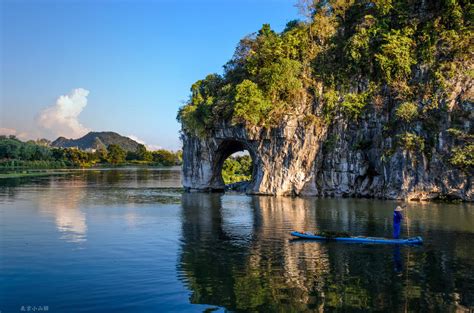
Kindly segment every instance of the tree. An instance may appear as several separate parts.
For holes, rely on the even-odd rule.
[[[245,80],[236,87],[235,105],[233,117],[233,123],[247,123],[253,126],[260,125],[271,109],[271,103],[265,98],[261,89],[253,82],[249,80]]]
[[[47,139],[43,138],[39,139],[38,138],[35,142],[37,145],[44,146],[48,147],[51,146],[51,141]]]
[[[213,108],[217,105],[223,85],[224,81],[220,75],[216,74],[210,74],[204,80],[199,80],[192,85],[190,98],[187,104],[180,109],[177,116],[177,120],[183,124],[186,130],[200,136],[205,135],[207,129],[211,127],[214,119]]]
[[[381,72],[386,81],[390,83],[394,80],[401,80],[406,79],[411,72],[411,66],[416,63],[414,56],[414,51],[415,43],[411,36],[413,35],[413,30],[409,28],[402,31],[395,29],[383,35],[383,39],[384,43],[380,46],[380,52],[375,55],[377,61]]]
[[[67,161],[68,160],[72,165],[76,166],[85,167],[90,165],[91,164],[91,160],[89,155],[87,152],[74,148],[68,148],[64,150],[64,155]]]
[[[298,92],[301,91],[302,86],[302,82],[299,76],[300,75],[302,66],[299,61],[284,58],[276,62],[273,63],[269,66],[261,69],[261,76],[262,83],[265,87],[266,93],[274,104],[280,101],[289,102],[295,99]]]
[[[451,164],[452,164],[466,170],[468,169],[472,169],[474,166],[474,144],[469,144],[463,147],[456,147],[452,149],[452,154],[450,160]]]
[[[119,164],[124,162],[125,160],[126,155],[126,151],[120,147],[121,146],[115,144],[111,144],[108,148],[108,161],[113,164]]]
[[[143,144],[139,144],[137,148],[135,153],[138,160],[145,161],[150,161],[153,159],[152,155],[146,148]]]
[[[21,147],[21,143],[20,141],[16,139],[6,138],[2,138],[0,141],[0,158],[5,159],[15,159],[19,158],[20,154]]]
[[[153,160],[154,162],[164,166],[169,166],[178,165],[180,162],[178,155],[170,151],[164,149],[160,149],[160,150],[153,151],[152,154]]]
[[[418,108],[416,104],[417,103],[409,102],[403,102],[396,110],[396,117],[406,122],[410,122],[415,119],[418,115]]]
[[[242,181],[250,181],[252,174],[252,158],[248,155],[243,155],[245,156],[230,157],[225,160],[223,165],[222,172],[222,177],[225,184],[229,184]]]
[[[257,32],[247,36],[240,41],[231,60],[225,64],[223,76],[212,74],[192,85],[190,101],[179,111],[178,118],[186,132],[205,138],[220,122],[243,123],[248,126],[273,127],[283,114],[292,114],[296,105],[303,109],[308,108],[304,115],[314,114],[319,117],[320,111],[329,123],[332,116],[342,111],[350,118],[357,118],[367,106],[373,103],[372,96],[393,98],[402,103],[414,103],[423,112],[422,100],[444,95],[456,75],[462,78],[472,75],[469,65],[472,37],[470,26],[472,6],[469,2],[454,0],[435,2],[420,6],[406,0],[345,1],[341,0],[300,0],[298,6],[306,17],[305,21],[290,21],[282,33],[277,33],[266,23]],[[397,118],[404,121],[414,121],[419,117],[412,104],[403,104],[397,112]],[[317,106],[321,103],[325,106],[321,111]],[[367,90],[373,85],[377,90]]]
[[[108,153],[106,148],[104,147],[97,149],[94,154],[96,158],[99,162],[104,163],[108,161]]]

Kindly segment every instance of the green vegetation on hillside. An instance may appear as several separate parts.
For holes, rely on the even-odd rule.
[[[61,136],[51,143],[51,146],[61,148],[77,148],[82,150],[93,149],[99,150],[100,149],[106,148],[111,145],[119,145],[123,149],[127,151],[134,151],[138,149],[139,143],[127,137],[114,132],[90,132],[80,138],[76,139],[67,139]]]
[[[48,146],[44,141],[33,141],[23,142],[13,137],[0,136],[0,168],[54,168],[77,167],[88,167],[96,165],[112,165],[135,164],[163,166],[171,166],[181,164],[181,151],[173,152],[165,150],[147,151],[144,145],[138,145],[137,151],[131,152],[125,151],[121,146],[114,144],[92,151],[85,151],[74,148],[57,148]]]
[[[192,84],[190,100],[179,111],[177,117],[186,133],[202,137],[207,136],[215,127],[223,122],[244,125],[250,130],[256,127],[271,128],[278,125],[284,116],[303,112],[304,122],[329,124],[337,114],[355,122],[371,108],[387,110],[393,120],[389,135],[411,149],[422,142],[433,145],[441,113],[447,110],[447,97],[452,91],[454,78],[472,77],[470,49],[473,38],[472,34],[473,4],[463,0],[423,1],[393,0],[324,0],[302,1],[299,5],[307,17],[306,21],[291,21],[281,33],[274,32],[267,23],[257,32],[242,39],[238,45],[232,58],[224,67],[224,75],[212,74]],[[473,161],[470,146],[462,144],[453,152],[451,164],[463,166]],[[471,134],[471,128],[462,130]],[[455,107],[449,110],[461,110]]]
[[[459,129],[455,128],[448,129],[448,133],[452,136],[455,141],[456,145],[452,152],[450,159],[450,163],[464,170],[470,169],[474,168],[474,134],[469,134]]]

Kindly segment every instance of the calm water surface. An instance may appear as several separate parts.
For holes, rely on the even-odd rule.
[[[467,204],[442,204],[422,203],[410,204],[408,208],[408,225],[404,225],[403,236],[421,235],[426,240],[423,247],[411,247],[290,241],[289,232],[294,229],[344,231],[359,235],[391,236],[391,215],[395,202],[378,200],[253,197],[237,194],[183,194],[180,189],[180,169],[120,169],[75,171],[44,177],[0,180],[0,312],[21,312],[28,307],[47,308],[49,312],[104,312],[217,311],[350,312],[471,312],[474,306],[474,206]]]

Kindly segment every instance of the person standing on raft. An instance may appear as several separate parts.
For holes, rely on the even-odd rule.
[[[393,216],[393,238],[395,239],[399,239],[400,235],[401,227],[401,222],[403,218],[403,217],[402,213],[403,209],[401,206],[397,206],[394,211]]]

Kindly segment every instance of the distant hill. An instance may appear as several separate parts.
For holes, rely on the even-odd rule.
[[[121,135],[114,132],[90,132],[83,137],[76,139],[68,139],[64,137],[60,137],[52,142],[51,146],[56,147],[61,147],[65,148],[76,147],[82,150],[91,149],[107,148],[110,144],[116,144],[120,146],[127,151],[135,151],[139,145],[139,143],[127,137]]]

